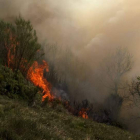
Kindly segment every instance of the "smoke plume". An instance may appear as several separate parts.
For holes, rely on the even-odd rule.
[[[140,61],[139,53],[140,47],[139,49],[140,27],[140,18],[139,20],[140,12],[140,0],[120,0],[116,1],[108,0],[71,0],[44,0],[40,1],[36,0],[0,0],[0,18],[5,20],[12,21],[16,16],[20,15],[26,19],[30,20],[37,31],[40,41],[41,42],[47,39],[47,43],[57,43],[58,46],[62,46],[64,48],[71,48],[73,54],[77,56],[82,62],[86,63],[86,67],[94,72],[89,76],[92,77],[101,71],[99,69],[100,62],[102,62],[105,56],[109,54],[111,49],[112,50],[117,47],[124,47],[128,48],[132,55],[135,63],[133,68],[129,76],[131,77],[140,74],[139,69],[139,59]]]

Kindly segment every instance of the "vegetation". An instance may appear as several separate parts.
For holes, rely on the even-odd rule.
[[[128,50],[124,48],[120,48],[120,47],[116,49],[114,53],[111,54],[108,58],[107,63],[105,67],[106,67],[106,70],[105,71],[110,82],[110,85],[108,87],[113,94],[119,94],[119,92],[123,87],[123,85],[122,80],[124,75],[132,69],[132,64],[133,64],[132,60],[132,56],[131,55],[128,51]]]
[[[108,55],[106,59],[106,62],[103,67],[104,74],[104,78],[103,82],[104,82],[107,89],[110,94],[108,96],[104,101],[104,105],[103,109],[105,117],[105,121],[109,122],[108,123],[122,127],[124,127],[124,124],[121,123],[119,118],[120,113],[124,100],[124,93],[126,89],[127,87],[128,89],[128,85],[125,84],[124,76],[132,69],[133,64],[132,57],[128,50],[124,48],[118,47],[115,51]]]
[[[61,104],[59,104],[54,108],[52,110],[51,103],[48,104],[42,108],[37,103],[36,105],[32,107],[28,107],[26,102],[14,99],[10,99],[5,96],[0,96],[0,139],[3,140],[32,140],[30,139],[39,140],[52,140],[50,139],[57,140],[119,140],[129,140],[127,139],[133,140],[140,139],[140,137],[134,135],[124,130],[111,126],[94,122],[94,121],[83,119],[84,118],[75,117],[70,114],[65,110]]]
[[[137,79],[133,80],[129,85],[130,96],[129,97],[129,101],[131,101],[133,106],[134,106],[139,109],[138,110],[140,109],[140,77],[137,77]],[[140,115],[138,111],[138,115],[137,117],[138,119]]]
[[[122,89],[122,80],[124,75],[131,70],[132,64],[131,56],[125,49],[119,48],[114,54],[109,57],[109,60],[105,67],[105,72],[107,77],[103,78],[109,81],[105,81],[109,86],[109,95],[101,106],[98,104],[90,104],[87,99],[80,103],[76,102],[72,103],[67,102],[63,102],[58,99],[52,99],[51,102],[48,98],[43,102],[41,101],[42,95],[40,93],[41,89],[35,86],[27,79],[27,75],[31,66],[35,66],[32,64],[44,55],[41,50],[41,46],[38,42],[37,35],[30,22],[18,17],[13,24],[2,21],[0,21],[0,50],[1,48],[0,57],[0,138],[3,139],[14,140],[33,139],[37,140],[54,139],[66,139],[75,140],[79,139],[88,140],[92,139],[99,140],[104,140],[106,139],[111,140],[140,139],[140,138],[130,133],[115,127],[97,123],[100,122],[124,128],[124,124],[119,121],[119,115],[123,102]],[[49,72],[43,74],[44,67],[42,68],[41,75],[47,77],[48,81],[57,89],[61,89],[69,93],[86,93],[89,86],[88,78],[90,73],[87,67],[75,57],[72,60],[72,52],[65,50],[65,54],[55,46],[50,46],[46,46],[47,54],[46,58],[49,65]],[[140,96],[140,77],[135,81],[129,86],[131,96],[139,98]],[[72,114],[79,117],[79,111],[82,117],[84,112],[89,120],[84,119],[72,116]],[[46,86],[51,86],[48,82],[43,79]],[[68,111],[72,113],[70,115]]]
[[[42,55],[41,51],[38,51],[41,49],[41,45],[38,42],[36,32],[33,28],[30,22],[31,21],[26,21],[20,17],[16,18],[16,19],[14,24],[3,22],[5,21],[0,21],[0,32],[1,30],[0,37],[0,47],[1,51],[0,54],[1,58],[0,59],[2,64],[7,66],[11,68],[15,71],[18,72],[16,71],[20,70],[24,76],[26,76],[28,70],[35,60],[36,60]]]
[[[19,70],[16,74],[12,71],[12,70],[4,66],[0,66],[0,95],[5,95],[9,97],[10,98],[19,98],[25,100],[30,104],[32,104],[33,103],[36,96],[37,96],[37,92],[39,91],[37,87],[36,87],[24,78],[23,76],[20,72]]]

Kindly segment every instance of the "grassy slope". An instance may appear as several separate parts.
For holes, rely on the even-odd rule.
[[[13,100],[6,98],[8,97],[0,96],[0,140],[130,140],[136,140],[140,139],[140,137],[136,137],[136,136],[128,132],[115,127],[104,125],[106,124],[101,124],[88,120],[72,116],[65,110],[60,105],[53,109],[48,105],[43,108],[39,107],[40,106],[32,107],[32,108],[27,106],[26,103],[18,100]]]

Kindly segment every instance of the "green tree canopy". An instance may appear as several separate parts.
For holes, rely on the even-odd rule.
[[[1,59],[1,63],[13,69],[15,72],[19,70],[23,73],[22,74],[26,76],[28,70],[35,60],[37,60],[42,54],[40,50],[41,49],[41,45],[38,43],[38,39],[36,33],[36,32],[30,22],[25,20],[19,16],[20,17],[16,18],[14,24],[8,23],[1,20],[0,23],[0,46],[1,52],[0,50]]]

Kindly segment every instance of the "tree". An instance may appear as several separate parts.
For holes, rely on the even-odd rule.
[[[117,48],[115,52],[115,53],[112,54],[108,57],[107,62],[105,68],[106,77],[108,80],[109,86],[108,86],[111,91],[111,93],[118,94],[119,94],[119,90],[123,88],[122,79],[125,74],[131,70],[133,62],[132,61],[132,57],[130,53],[129,53],[127,49],[123,48]]]
[[[28,70],[35,60],[37,60],[42,54],[39,50],[41,49],[41,45],[38,43],[38,39],[35,30],[33,30],[33,26],[31,25],[30,21],[26,21],[22,18],[19,15],[19,17],[15,19],[15,23],[13,24],[8,23],[1,21],[0,22],[0,31],[1,29],[0,38],[0,47],[2,50],[3,55],[2,57],[2,61],[4,64],[5,65],[11,68],[16,72],[19,70],[23,73],[22,74],[26,76]]]
[[[9,54],[8,51],[11,47],[13,44],[13,40],[11,38],[15,31],[15,30],[12,24],[8,23],[5,22],[1,20],[0,23],[0,50],[1,48],[0,55],[1,63],[5,65],[8,65],[8,63],[7,59]]]
[[[122,48],[117,48],[115,52],[111,56],[110,54],[109,58],[107,62],[106,69],[106,75],[108,80],[107,84],[109,85],[109,92],[111,93],[107,98],[104,103],[105,103],[105,108],[107,113],[110,118],[110,121],[118,123],[118,118],[123,101],[124,97],[122,95],[126,87],[124,86],[123,77],[126,73],[130,71],[132,67],[132,57],[128,51],[126,49]]]
[[[131,96],[129,97],[129,101],[132,101],[133,105],[138,108],[140,109],[140,77],[137,77],[137,79],[132,81],[130,85],[129,83],[129,91]]]

